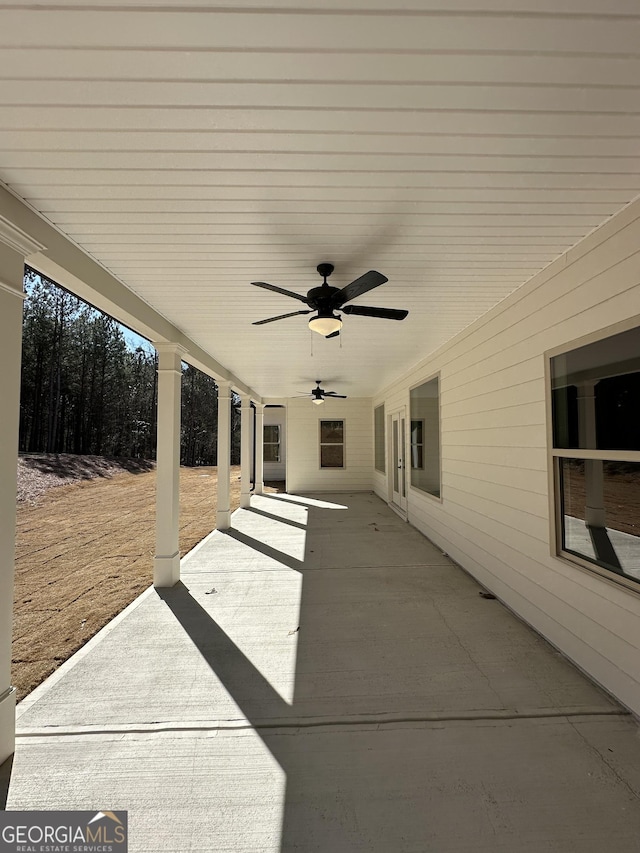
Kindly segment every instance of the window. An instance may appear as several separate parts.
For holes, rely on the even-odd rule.
[[[320,420],[320,468],[344,468],[344,420]]]
[[[410,391],[411,443],[411,485],[427,493],[439,498],[441,494],[440,485],[440,448],[439,381],[436,377]]]
[[[424,420],[411,420],[411,469],[424,469]]]
[[[264,454],[263,461],[268,463],[271,462],[277,463],[281,461],[280,438],[280,425],[264,425]]]
[[[385,464],[385,410],[384,405],[374,408],[374,437],[375,459],[375,469],[385,474],[386,467]]]
[[[632,329],[551,357],[550,361],[553,455],[555,485],[556,552],[581,564],[599,569],[605,574],[640,584],[640,329]]]

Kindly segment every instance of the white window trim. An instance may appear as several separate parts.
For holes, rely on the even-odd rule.
[[[318,419],[318,465],[320,471],[329,471],[346,470],[346,419],[337,417],[322,417]],[[330,422],[333,421],[341,421],[343,426],[343,439],[341,444],[333,442],[332,443],[322,442],[321,437],[322,422]],[[322,466],[321,461],[321,448],[324,446],[341,446],[343,450],[342,454],[343,458],[343,462],[342,466]]]
[[[426,428],[426,418],[411,418],[409,422],[409,444],[410,466],[410,470],[425,470],[425,459],[424,440]],[[418,422],[422,424],[422,442],[412,442],[413,429],[413,424]],[[422,448],[422,465],[418,466],[413,464],[413,448]]]
[[[561,458],[584,459],[598,459],[604,461],[615,461],[640,463],[640,451],[593,450],[578,448],[554,448],[553,437],[551,361],[557,356],[635,328],[640,328],[640,314],[618,323],[561,345],[545,352],[545,396],[547,439],[549,516],[550,526],[549,537],[550,553],[553,558],[580,570],[585,570],[616,586],[640,595],[640,584],[622,575],[617,574],[562,548],[562,502],[560,494],[560,462]]]
[[[263,460],[263,464],[281,464],[282,462],[281,442],[282,430],[281,424],[264,424],[263,426],[263,453],[265,457]],[[264,448],[267,446],[277,446],[278,450],[278,460],[266,460],[266,455],[264,452]],[[267,428],[273,428],[274,426],[277,430],[278,439],[277,442],[268,442],[264,440],[264,433]]]
[[[443,485],[442,444],[442,406],[441,402],[442,392],[442,381],[441,372],[438,371],[409,386],[408,403],[408,422],[410,431],[411,415],[411,392],[434,379],[438,379],[438,424],[440,444],[439,453],[439,472],[440,492],[439,497],[412,484],[410,475],[407,485],[407,493],[412,492],[415,496],[443,504],[443,499],[444,489]],[[409,435],[408,445],[410,450],[411,444]]]

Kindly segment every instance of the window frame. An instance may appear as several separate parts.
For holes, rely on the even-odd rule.
[[[425,418],[409,418],[409,440],[410,470],[425,470],[425,451],[424,442],[426,426]],[[413,442],[413,434],[414,424],[420,424],[421,428],[421,442]],[[421,465],[414,465],[414,448],[421,448],[421,453],[420,455],[422,463]]]
[[[640,595],[640,582],[606,568],[572,551],[563,549],[563,503],[561,465],[563,459],[598,460],[605,462],[629,462],[640,463],[640,451],[575,448],[559,448],[554,446],[552,361],[556,357],[634,329],[640,330],[640,314],[545,351],[544,355],[547,446],[548,493],[549,505],[549,540],[551,556],[565,564],[597,576],[615,586]]]
[[[324,471],[346,470],[346,420],[343,418],[327,418],[318,418],[318,462],[319,470]],[[342,442],[322,442],[322,424],[337,422],[342,423]],[[342,447],[342,466],[328,466],[322,464],[322,446],[338,447]]]
[[[441,403],[442,391],[442,379],[440,370],[409,386],[408,390],[407,425],[408,423],[409,435],[407,445],[411,455],[411,436],[410,429],[412,421],[423,420],[423,467],[426,463],[424,440],[426,435],[427,423],[427,418],[411,418],[411,392],[437,379],[438,394],[437,399],[438,455],[439,494],[436,495],[417,486],[412,481],[411,470],[419,471],[424,469],[417,468],[413,469],[410,464],[408,469],[409,475],[407,482],[407,488],[415,494],[436,502],[442,504],[444,490],[442,472],[442,407]]]
[[[263,464],[282,464],[281,443],[281,437],[282,433],[281,424],[263,424]],[[277,442],[267,442],[265,439],[265,432],[267,428],[274,428],[274,426],[277,430],[278,439]],[[267,460],[265,450],[266,446],[277,447],[277,452],[278,460]]]

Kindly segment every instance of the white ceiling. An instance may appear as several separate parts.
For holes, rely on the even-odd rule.
[[[369,396],[446,341],[640,193],[640,4],[635,0],[410,0],[390,12],[388,0],[239,0],[214,9],[203,0],[180,4],[102,0],[95,4],[65,1],[0,5],[0,179],[262,397],[288,396],[322,378],[327,388],[354,396]],[[410,309],[404,323],[346,316],[342,339],[328,341],[308,331],[305,316],[255,328],[253,321],[301,308],[300,303],[250,285],[260,279],[303,293],[321,283],[314,267],[323,260],[336,264],[331,284],[343,285],[373,267],[390,280],[357,303]]]

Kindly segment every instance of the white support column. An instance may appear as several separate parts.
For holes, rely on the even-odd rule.
[[[264,405],[256,403],[255,434],[255,475],[254,494],[262,494],[264,489],[264,409]]]
[[[181,360],[186,350],[174,343],[154,343],[158,356],[157,474],[156,497],[156,553],[154,563],[154,587],[173,587],[180,578],[179,521],[180,428],[181,392]]]
[[[231,428],[231,389],[229,381],[218,381],[218,431],[217,454],[217,504],[216,525],[218,530],[228,530],[231,525],[230,498],[230,450]]]
[[[251,495],[251,465],[252,449],[251,445],[252,429],[252,414],[251,401],[248,394],[241,394],[241,487],[240,506],[243,508],[249,508]]]
[[[11,685],[11,655],[13,608],[18,441],[22,336],[24,262],[26,256],[44,248],[0,216],[0,364],[0,474],[0,764],[12,755],[15,747],[15,718],[16,690]]]

